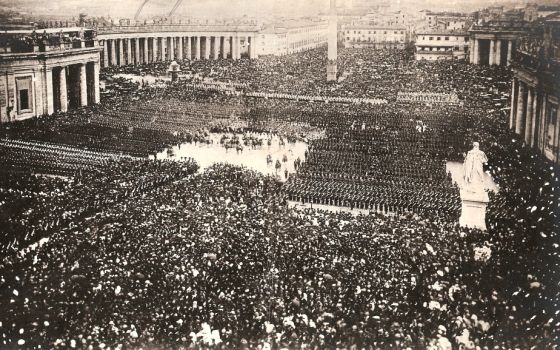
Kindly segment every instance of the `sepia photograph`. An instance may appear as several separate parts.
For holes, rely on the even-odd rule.
[[[560,350],[560,0],[0,0],[0,350],[38,349],[137,350],[239,349],[244,350]]]

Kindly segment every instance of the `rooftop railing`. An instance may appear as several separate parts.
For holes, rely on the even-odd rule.
[[[58,40],[54,39],[40,40],[30,40],[27,38],[8,38],[8,39],[0,37],[0,54],[15,53],[34,53],[49,52],[94,47],[98,45],[96,39],[79,39],[75,38],[70,40]]]

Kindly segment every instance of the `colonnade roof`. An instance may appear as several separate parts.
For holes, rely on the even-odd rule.
[[[145,33],[170,32],[257,32],[260,28],[254,25],[222,25],[218,24],[202,25],[194,24],[196,25],[188,24],[171,24],[167,25],[150,25],[109,27],[105,28],[102,27],[98,28],[98,35],[113,34],[122,34]]]
[[[9,30],[1,31],[0,33],[9,35],[11,34],[15,35],[24,34],[31,34],[34,32],[38,34],[42,34],[45,33],[49,34],[68,33],[93,31],[93,29],[82,27],[61,27],[57,28],[33,29]]]
[[[479,24],[474,24],[469,30],[469,32],[476,33],[478,32],[483,33],[508,32],[520,33],[524,33],[532,25],[528,22],[522,21],[494,21],[489,23]]]
[[[97,46],[93,47],[75,48],[70,49],[60,50],[44,51],[20,53],[16,52],[0,52],[0,63],[5,61],[24,60],[34,60],[41,59],[39,60],[50,59],[64,59],[68,57],[77,57],[81,55],[94,55],[91,57],[97,57],[97,60],[99,60],[98,54],[104,48]]]

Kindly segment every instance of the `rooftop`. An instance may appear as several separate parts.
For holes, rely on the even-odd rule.
[[[425,29],[427,30],[417,31],[416,35],[457,35],[464,36],[469,35],[468,30],[468,29],[445,30],[442,29]]]
[[[399,30],[406,30],[406,27],[400,26],[389,25],[379,24],[350,24],[352,25],[347,25],[343,26],[343,29],[380,29]]]
[[[326,21],[322,21],[300,20],[288,20],[286,21],[280,21],[272,23],[267,25],[262,29],[261,28],[260,33],[265,33],[269,34],[274,33],[283,33],[288,31],[288,30],[300,28],[312,27],[320,25],[326,25],[329,23]]]
[[[93,29],[82,27],[63,27],[59,28],[34,29],[6,30],[0,31],[0,34],[26,35],[26,34],[30,35],[34,32],[38,34],[44,34],[44,33],[48,34],[69,33],[73,33],[82,31],[86,32],[87,31],[93,31]]]

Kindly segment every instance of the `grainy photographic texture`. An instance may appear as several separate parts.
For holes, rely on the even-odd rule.
[[[560,131],[560,5],[557,1],[331,0],[0,0],[0,349],[348,349],[428,349],[432,350],[557,349],[560,343],[559,137]]]

